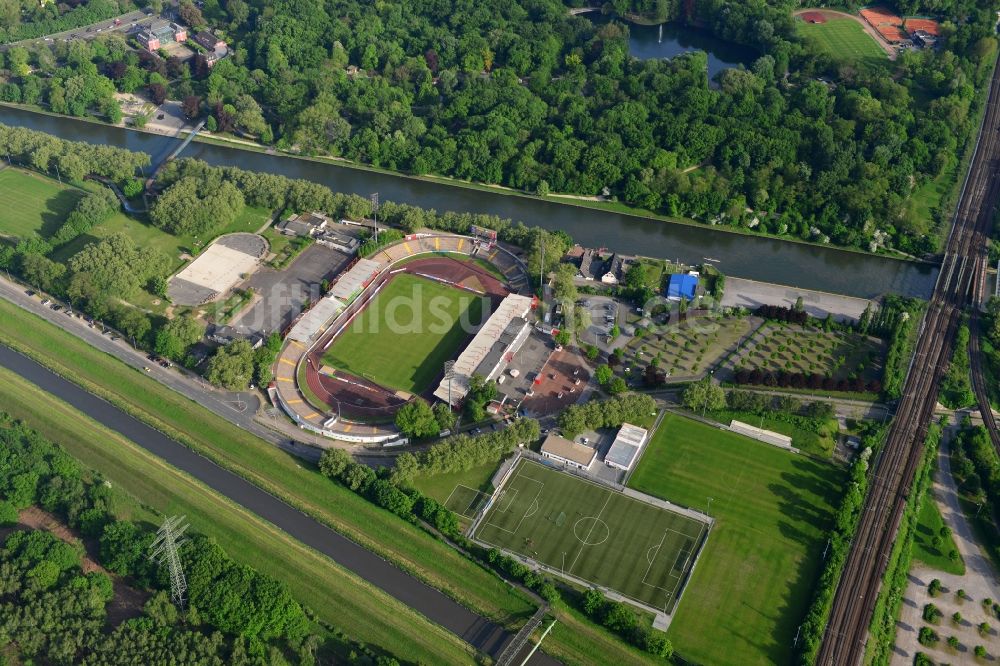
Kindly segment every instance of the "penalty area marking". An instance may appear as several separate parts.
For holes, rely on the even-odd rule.
[[[502,512],[504,513],[512,506],[513,498],[506,508],[501,511],[499,508],[491,515],[491,518],[486,524],[494,528],[514,535],[519,529],[525,518],[535,515],[537,513],[539,505],[538,500],[544,488],[545,483],[529,477],[523,477],[519,475],[515,479],[522,479],[533,482],[539,486],[537,493],[528,507],[524,515],[522,515],[516,526],[511,530],[498,525],[492,522],[492,516]],[[512,490],[516,495],[520,489],[516,488]],[[508,492],[504,489],[503,496]]]

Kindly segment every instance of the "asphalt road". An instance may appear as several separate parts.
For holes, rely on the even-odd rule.
[[[511,636],[502,627],[480,616],[387,562],[371,552],[242,478],[189,449],[30,359],[4,346],[0,346],[0,364],[73,406],[87,415],[209,486],[224,496],[259,515],[290,535],[325,555],[457,635],[481,651],[496,656]]]
[[[321,453],[320,449],[297,442],[290,436],[285,436],[257,422],[255,416],[260,406],[260,400],[257,394],[250,392],[226,392],[215,388],[198,376],[187,372],[177,367],[166,369],[148,360],[145,352],[133,348],[129,342],[123,338],[113,340],[110,333],[103,335],[98,325],[92,328],[83,320],[65,314],[65,310],[57,312],[41,304],[40,296],[28,296],[22,285],[0,277],[0,297],[46,320],[100,350],[139,370],[149,368],[149,376],[167,387],[196,402],[235,425],[246,430],[276,446],[305,459],[315,462]],[[376,456],[359,456],[368,459]]]
[[[146,25],[160,18],[157,14],[147,15],[144,10],[137,10],[115,17],[120,20],[120,25],[114,25],[115,18],[76,28],[35,38],[25,40],[2,46],[3,51],[12,46],[25,46],[32,43],[52,43],[58,41],[68,41],[75,38],[80,39],[92,39],[109,32],[118,32],[125,33],[133,29],[138,25]]]

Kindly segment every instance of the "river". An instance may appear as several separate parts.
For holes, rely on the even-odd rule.
[[[893,260],[859,253],[756,236],[730,233],[707,227],[668,223],[638,216],[602,211],[537,199],[459,187],[400,176],[195,142],[183,154],[206,162],[312,180],[342,192],[366,195],[377,191],[382,200],[390,200],[435,209],[493,214],[552,230],[565,230],[580,244],[630,254],[637,254],[697,264],[707,257],[719,260],[718,267],[726,274],[750,279],[871,299],[888,292],[928,298],[938,269],[929,265]],[[178,145],[178,139],[0,106],[0,123],[27,127],[71,140],[108,144],[151,154],[155,162]]]

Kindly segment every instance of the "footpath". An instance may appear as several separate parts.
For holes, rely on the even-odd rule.
[[[1000,637],[997,630],[998,619],[983,607],[982,600],[1000,601],[1000,580],[989,559],[977,542],[973,529],[961,509],[956,482],[951,472],[950,451],[951,430],[944,435],[938,453],[938,469],[931,489],[945,524],[950,528],[956,547],[967,567],[964,576],[939,571],[916,562],[909,573],[909,584],[905,593],[900,618],[897,622],[896,644],[891,662],[892,666],[911,666],[917,652],[923,652],[936,663],[979,663],[973,652],[977,645],[985,646],[991,662],[1000,657]],[[923,626],[930,626],[941,636],[938,644],[932,648],[918,643],[918,633]],[[924,606],[931,602],[941,610],[943,616],[936,626],[922,619]],[[929,595],[927,587],[934,578],[941,581],[943,589],[936,598]],[[959,638],[958,650],[949,647],[946,641],[951,635]],[[979,634],[978,627],[983,621],[990,625],[990,631],[985,635]],[[955,623],[951,618],[956,611],[961,614],[961,623]],[[956,593],[962,589],[968,597],[960,599]]]

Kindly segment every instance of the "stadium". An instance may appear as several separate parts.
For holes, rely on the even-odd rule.
[[[382,249],[371,257],[358,259],[337,278],[324,297],[293,323],[278,361],[273,393],[286,413],[302,427],[328,436],[357,441],[385,441],[398,436],[390,425],[398,409],[411,400],[440,398],[457,406],[465,396],[473,371],[487,376],[501,372],[531,328],[527,318],[535,302],[526,293],[529,285],[526,269],[517,257],[497,245],[494,231],[473,229],[472,236],[417,234]],[[454,368],[448,379],[444,378],[444,363],[454,361]]]

